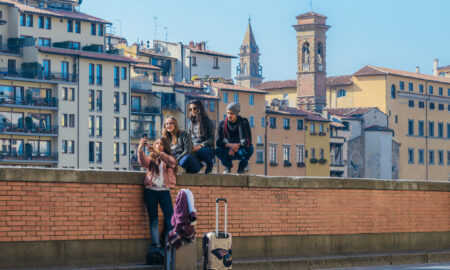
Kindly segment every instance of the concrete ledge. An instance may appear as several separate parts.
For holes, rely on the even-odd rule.
[[[214,175],[194,174],[179,174],[177,182],[178,186],[209,186],[273,188],[293,188],[316,189],[352,189],[375,190],[399,190],[422,191],[437,191],[450,192],[450,182],[398,181],[390,181],[371,179],[352,179],[334,178],[326,177],[322,178],[304,177],[274,177],[235,175],[226,175],[218,174]],[[30,168],[2,167],[0,170],[0,181],[52,182],[53,183],[79,183],[102,184],[122,184],[141,185],[145,176],[144,172],[104,171],[92,171]]]

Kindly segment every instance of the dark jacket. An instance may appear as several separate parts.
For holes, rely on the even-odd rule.
[[[227,118],[219,123],[217,135],[217,139],[216,143],[217,147],[225,147],[225,143],[239,143],[241,147],[249,147],[252,143],[252,138],[251,131],[249,123],[247,119],[240,116],[238,116],[235,124],[229,123]],[[237,125],[237,126],[234,130],[230,128],[230,126]]]
[[[181,158],[187,155],[191,154],[192,148],[192,143],[190,135],[185,131],[180,131],[176,144],[171,144],[171,148],[172,154],[176,159],[179,162]]]
[[[200,135],[202,136],[197,136],[194,131],[194,123],[191,121],[189,121],[188,128],[189,134],[190,132],[192,142],[194,146],[201,145],[205,146],[214,147],[215,134],[215,130],[214,123],[208,118],[206,119],[208,120],[201,124],[205,125],[203,134]]]

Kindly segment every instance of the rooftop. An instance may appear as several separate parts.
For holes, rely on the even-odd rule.
[[[328,122],[330,121],[318,114],[307,111],[292,107],[280,107],[276,109],[266,108],[266,112],[270,114],[277,114],[295,116],[302,116],[306,118],[308,120],[315,121]]]
[[[327,77],[327,86],[339,86],[350,85],[353,83],[352,79],[352,75],[344,75],[342,76],[337,76]]]
[[[255,93],[264,94],[268,94],[268,92],[261,90],[253,88],[249,88],[241,86],[229,84],[221,83],[212,83],[212,87],[217,88],[223,90],[235,91],[244,92]]]
[[[123,56],[112,54],[103,53],[99,53],[87,51],[68,49],[60,48],[48,47],[44,47],[36,46],[37,49],[41,52],[46,53],[50,53],[64,55],[73,55],[86,58],[96,59],[108,61],[129,63],[134,62],[131,58]]]
[[[382,75],[394,75],[418,79],[443,83],[449,83],[450,85],[450,77],[446,77],[438,76],[423,74],[412,72],[397,70],[388,68],[372,66],[370,65],[366,65],[361,69],[353,74],[355,76],[359,76]]]
[[[366,113],[372,110],[378,110],[378,108],[374,107],[354,107],[352,108],[328,108],[327,110],[330,115],[343,116],[347,117],[352,116],[361,115]]]
[[[273,90],[287,88],[297,88],[297,80],[284,80],[282,81],[268,81],[255,86],[255,88],[263,90]]]

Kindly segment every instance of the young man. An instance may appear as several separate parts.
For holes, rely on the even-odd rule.
[[[239,174],[243,174],[245,169],[248,165],[248,161],[253,153],[254,149],[253,150],[250,125],[247,119],[239,116],[240,108],[240,104],[236,102],[228,104],[227,109],[227,117],[219,123],[216,145],[216,155],[225,167],[224,173],[228,174],[231,172],[232,164],[232,160],[240,160],[237,172]]]

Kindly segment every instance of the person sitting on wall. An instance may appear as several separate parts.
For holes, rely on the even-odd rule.
[[[215,155],[214,148],[215,130],[214,124],[207,115],[202,102],[198,100],[194,100],[189,103],[190,121],[188,126],[188,130],[190,134],[192,142],[194,146],[192,150],[197,158],[201,161],[206,163],[205,175],[212,172],[213,164],[213,160]]]
[[[217,134],[216,149],[216,155],[225,167],[224,173],[227,174],[231,172],[232,164],[232,160],[240,160],[237,172],[239,174],[244,174],[244,171],[248,164],[248,161],[253,153],[254,149],[252,145],[251,129],[248,120],[238,115],[240,111],[240,104],[236,102],[229,104],[226,109],[227,113],[225,120],[220,121]]]
[[[176,159],[179,165],[184,169],[186,173],[198,173],[201,168],[201,164],[196,158],[191,155],[192,147],[192,143],[190,135],[185,131],[179,130],[179,127],[177,121],[174,116],[170,116],[165,119],[163,131],[163,137],[167,139],[170,142],[172,154]]]

